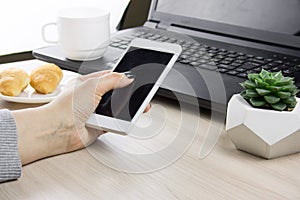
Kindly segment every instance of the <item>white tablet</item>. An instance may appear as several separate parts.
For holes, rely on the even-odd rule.
[[[110,91],[103,96],[97,108],[87,122],[87,126],[90,127],[118,133],[128,134],[135,124],[138,118],[143,112],[149,103],[180,54],[182,50],[181,45],[159,42],[157,42],[144,39],[134,39],[130,44],[123,55],[117,63],[113,71],[123,73],[129,71],[134,77],[133,82],[128,86]]]

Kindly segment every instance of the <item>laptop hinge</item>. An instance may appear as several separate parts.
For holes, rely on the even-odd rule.
[[[166,30],[170,27],[170,23],[166,22],[161,22],[157,24],[156,28]]]
[[[158,23],[157,22],[147,21],[143,24],[143,26],[151,28],[156,28],[156,27]]]

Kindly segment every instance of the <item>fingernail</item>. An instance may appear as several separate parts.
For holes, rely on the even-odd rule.
[[[128,72],[124,72],[125,76],[129,79],[134,79],[135,77],[134,73],[133,75],[131,71],[126,71]]]

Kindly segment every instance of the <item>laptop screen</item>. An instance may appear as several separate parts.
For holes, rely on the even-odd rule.
[[[300,0],[159,0],[157,6],[157,11],[178,15],[211,21],[240,26],[249,27],[256,29],[266,30],[268,31],[282,33],[293,35],[300,31]]]
[[[242,32],[246,34],[249,29],[260,31],[267,31],[275,34],[274,41],[280,39],[283,33],[285,41],[289,40],[290,45],[299,47],[300,41],[300,37],[294,37],[300,35],[300,0],[157,0],[154,12],[161,14],[153,17],[160,16],[157,18],[174,19],[181,22],[181,25],[185,25],[190,26],[189,22],[193,22],[190,24],[200,24],[194,23],[195,19],[200,20],[206,24],[212,23],[219,23],[212,26],[213,27],[221,26],[217,24],[225,25],[223,29],[226,31],[232,31],[227,29],[226,25],[233,25],[233,27],[247,28],[240,32]],[[186,20],[182,24],[181,17],[185,17]],[[207,27],[201,25],[201,28],[207,29]],[[174,16],[172,17],[165,17],[167,16]],[[248,34],[253,35],[252,32]],[[155,19],[161,21],[161,19]],[[262,34],[264,37],[266,34]]]

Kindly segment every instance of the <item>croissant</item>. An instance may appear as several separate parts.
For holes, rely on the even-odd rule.
[[[30,84],[38,93],[47,94],[53,92],[57,87],[63,76],[62,70],[56,65],[54,64],[45,64],[45,65],[35,68],[31,73],[30,80]]]
[[[7,96],[17,96],[26,88],[30,81],[30,79],[28,75],[24,70],[16,68],[8,68],[10,69],[6,69],[0,72],[0,93]]]

